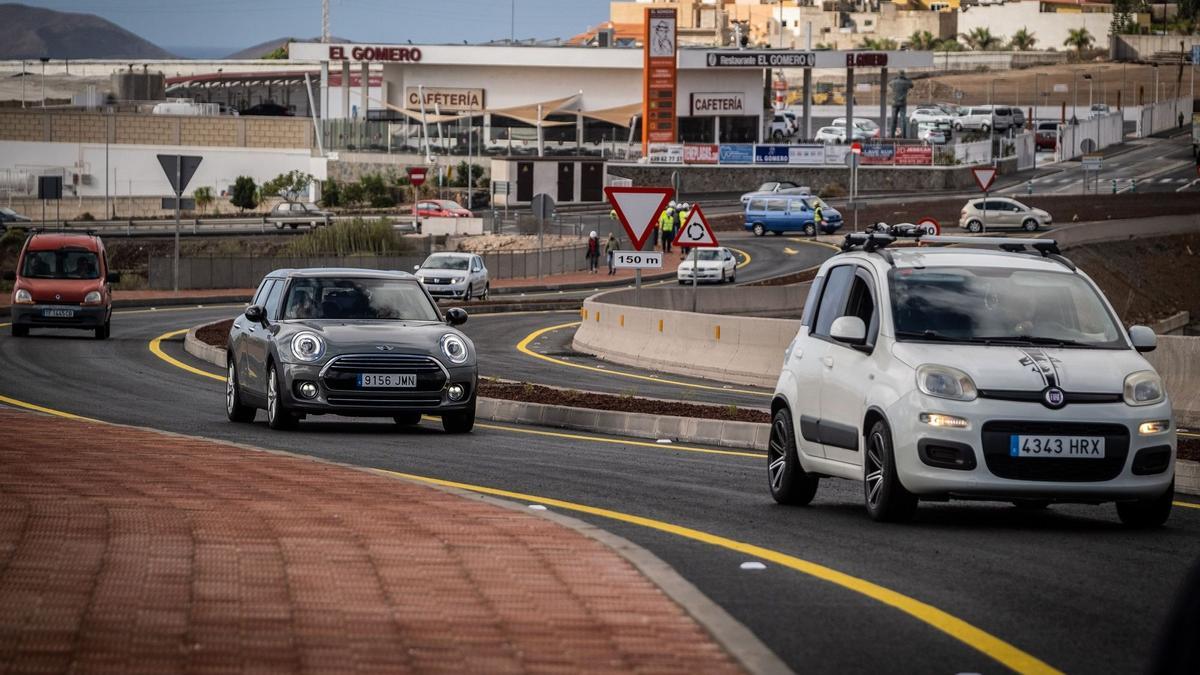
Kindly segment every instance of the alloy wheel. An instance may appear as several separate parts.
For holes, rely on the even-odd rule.
[[[878,506],[883,484],[884,476],[882,457],[885,451],[883,437],[878,433],[873,433],[867,445],[864,472],[864,480],[866,484],[868,504],[872,507]]]
[[[786,469],[787,455],[786,439],[787,432],[782,419],[776,419],[772,426],[769,442],[768,451],[769,477],[773,491],[778,491],[782,486],[783,477]]]
[[[273,367],[268,372],[269,381],[268,386],[268,404],[267,409],[269,421],[273,423],[277,417],[278,413],[278,388],[276,374]]]
[[[228,364],[227,385],[227,412],[230,416],[234,413],[235,401],[235,366],[232,362]]]

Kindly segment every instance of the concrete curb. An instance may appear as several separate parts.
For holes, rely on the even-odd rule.
[[[1200,496],[1200,462],[1187,460],[1177,460],[1176,465],[1175,488],[1177,492],[1194,496]]]
[[[681,443],[700,444],[728,448],[766,450],[769,438],[770,424],[693,418],[599,410],[486,398],[479,398],[476,418],[489,421],[533,425],[655,440],[666,439]],[[188,330],[184,340],[184,351],[195,357],[223,369],[227,367],[225,350],[202,342],[195,336],[201,325]]]

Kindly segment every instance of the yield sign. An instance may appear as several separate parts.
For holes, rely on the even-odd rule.
[[[980,189],[985,192],[990,188],[998,172],[995,167],[977,167],[972,169],[974,177]]]
[[[660,214],[667,205],[673,193],[672,188],[644,187],[622,187],[608,186],[603,189],[618,218],[636,249],[640,251],[647,240]]]
[[[702,212],[699,205],[694,205],[690,210],[687,222],[682,225],[674,240],[673,244],[684,247],[715,247],[719,246],[717,239],[714,232]]]
[[[157,157],[167,177],[176,196],[181,196],[195,173],[202,160],[202,156],[196,156],[159,154]]]

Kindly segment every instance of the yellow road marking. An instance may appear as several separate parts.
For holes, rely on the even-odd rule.
[[[1172,502],[1175,506],[1179,506],[1187,508],[1200,509],[1200,504],[1189,502],[1177,501]]]
[[[12,406],[56,416],[76,420],[92,422],[99,422],[99,420],[40,406],[35,404],[0,395],[0,403],[4,403]]]
[[[795,249],[793,249],[789,247],[785,247],[783,250],[784,253],[788,255],[795,255],[799,253],[799,251]]]
[[[823,242],[798,238],[806,235],[794,234],[792,235],[788,235],[793,242],[797,244],[818,246],[841,252],[841,248],[837,246]]]
[[[183,334],[187,333],[189,329],[181,329],[166,333],[155,338],[148,343],[149,351],[162,360],[178,368],[197,375],[225,382],[226,377],[222,375],[218,375],[192,366],[182,362],[167,354],[162,350],[161,345],[163,340],[173,338]]]
[[[1057,669],[1015,646],[936,607],[861,578],[852,576],[829,567],[770,549],[658,520],[562,500],[399,472],[379,469],[380,473],[401,477],[410,480],[526,502],[531,502],[644,527],[772,562],[865,596],[898,610],[938,630],[1019,673],[1060,673]]]
[[[743,261],[736,265],[734,269],[740,269],[750,264],[752,257],[749,253],[741,249],[730,247],[725,247],[727,248],[743,257]]]
[[[529,334],[516,345],[516,349],[523,354],[558,365],[611,375],[650,382],[706,390],[760,396],[770,398],[772,394],[759,391],[723,388],[723,387],[684,382],[615,370],[572,363],[542,354],[532,350],[529,345],[543,335],[561,329],[578,326],[581,322],[572,322],[548,327],[537,330]]]

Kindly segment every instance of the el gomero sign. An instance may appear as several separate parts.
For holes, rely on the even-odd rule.
[[[480,110],[484,110],[485,94],[485,89],[459,88],[437,88],[408,86],[405,90],[405,107],[409,110],[420,110],[423,106],[426,111],[450,112]]]
[[[745,110],[744,95],[740,92],[728,93],[703,93],[693,92],[691,96],[691,116],[743,115]]]
[[[346,60],[374,62],[420,62],[422,57],[421,50],[416,47],[340,45],[330,45],[329,50],[329,61],[342,61]]]

